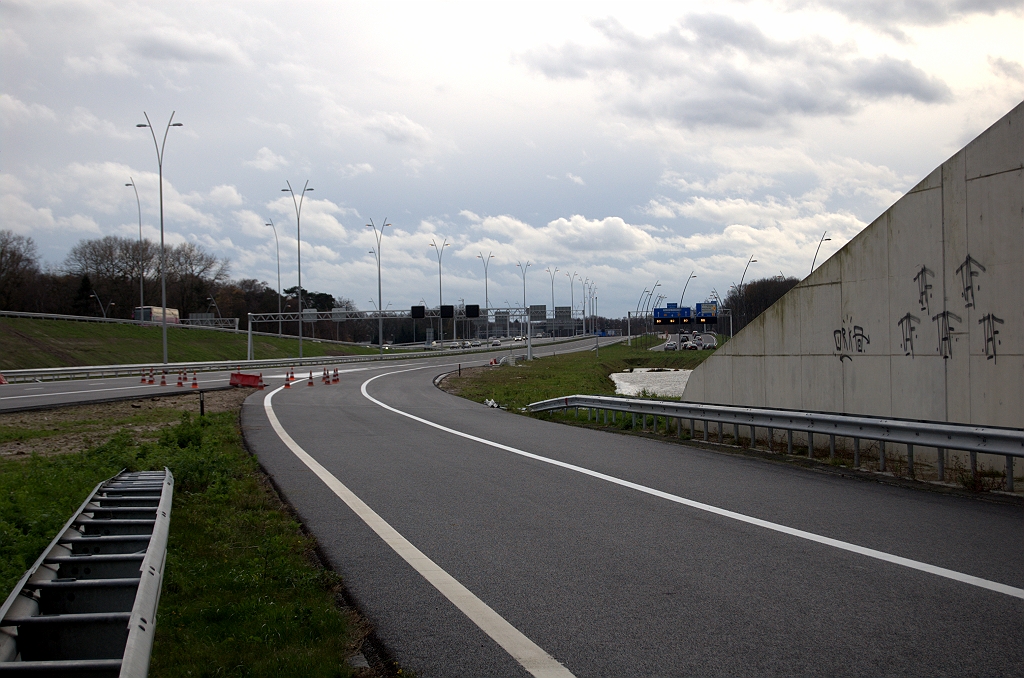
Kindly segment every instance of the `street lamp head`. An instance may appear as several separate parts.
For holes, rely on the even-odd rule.
[[[183,123],[173,123],[169,126],[179,127],[183,126]]]
[[[280,190],[283,192],[290,192],[290,189],[286,188]]]
[[[125,185],[126,187],[131,186],[133,186],[133,183],[126,183]]]
[[[315,190],[311,187],[306,187],[308,188],[304,188],[304,192],[312,191]]]
[[[136,125],[137,128],[146,128],[150,127],[150,125],[142,123]]]
[[[825,238],[824,237],[823,242],[826,241],[831,241],[831,238]]]

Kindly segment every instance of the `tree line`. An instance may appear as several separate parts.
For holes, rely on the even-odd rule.
[[[81,240],[73,246],[60,265],[41,265],[33,238],[0,229],[0,310],[107,317],[131,319],[140,299],[140,289],[145,306],[161,306],[160,248],[158,243],[117,236]],[[243,328],[248,313],[269,313],[279,311],[278,292],[265,282],[248,278],[235,280],[230,278],[230,260],[216,256],[195,243],[187,242],[165,248],[167,307],[178,309],[181,318],[186,319],[193,313],[213,313],[225,318],[239,318]],[[303,307],[326,311],[338,308],[358,310],[351,300],[330,294],[302,289]],[[311,329],[322,337],[364,342],[373,332],[355,322],[345,327],[317,326]],[[294,312],[297,308],[297,286],[283,290],[280,310]],[[297,323],[286,323],[282,328],[283,333],[297,334]],[[256,328],[262,331],[277,331],[275,325]]]
[[[723,306],[730,309],[733,316],[733,334],[737,333],[749,323],[766,310],[791,289],[800,282],[797,278],[779,276],[756,280],[743,284],[741,288],[733,287],[723,302]],[[719,325],[718,332],[728,332],[728,326]]]

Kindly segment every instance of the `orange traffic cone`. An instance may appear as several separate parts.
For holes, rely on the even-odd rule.
[[[259,378],[259,382],[257,388],[259,390],[263,390],[265,389],[265,385],[263,380],[262,373],[260,373]]]
[[[148,380],[148,384],[152,385],[153,384],[155,383],[154,375],[154,371],[151,367],[150,374]]]
[[[337,368],[335,368],[333,376],[333,383],[339,383],[339,377]]]
[[[295,379],[294,373],[294,369],[292,368],[288,377],[287,378],[288,381],[294,381]]]
[[[291,383],[290,379],[286,376],[283,388],[286,389],[290,389],[291,387]]]
[[[314,385],[311,370],[309,373],[308,385],[309,387],[313,387]]]
[[[147,383],[147,377],[143,370],[141,377],[141,379],[140,383],[145,384]]]
[[[196,389],[198,389],[198,385],[196,372],[194,371],[192,383],[191,388]]]
[[[167,386],[166,379],[166,371],[162,371],[161,375],[161,379],[160,386]]]
[[[182,387],[184,386],[183,381],[182,374],[183,373],[179,372],[176,386],[178,387]]]

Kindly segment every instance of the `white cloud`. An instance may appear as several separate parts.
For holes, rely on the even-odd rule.
[[[584,181],[581,177],[574,175],[571,173],[566,173],[566,177],[572,182],[576,184],[581,186],[586,185]]]
[[[369,174],[375,171],[374,170],[373,166],[368,163],[363,163],[353,164],[349,163],[339,168],[340,175],[344,178],[353,178],[362,174]]]
[[[254,159],[244,162],[244,165],[265,171],[273,171],[288,166],[289,162],[283,157],[275,153],[265,146],[258,150]]]
[[[43,120],[56,121],[56,114],[49,108],[40,104],[27,104],[9,94],[3,93],[0,97],[0,124],[6,126],[36,120]]]
[[[386,113],[378,112],[364,122],[365,129],[379,134],[390,143],[407,146],[419,146],[429,143],[432,138],[430,131],[422,125],[413,121],[403,114],[397,113]]]
[[[209,197],[210,202],[219,206],[237,206],[243,204],[243,199],[234,186],[226,185],[219,185],[210,190]]]
[[[117,139],[133,139],[137,137],[128,130],[120,128],[111,121],[100,119],[86,108],[81,106],[76,106],[69,118],[69,129],[73,132],[86,132]]]

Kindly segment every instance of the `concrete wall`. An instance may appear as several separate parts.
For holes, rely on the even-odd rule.
[[[692,373],[682,399],[687,401],[853,413],[1013,427],[1024,427],[1024,106],[1023,102],[938,168]]]

